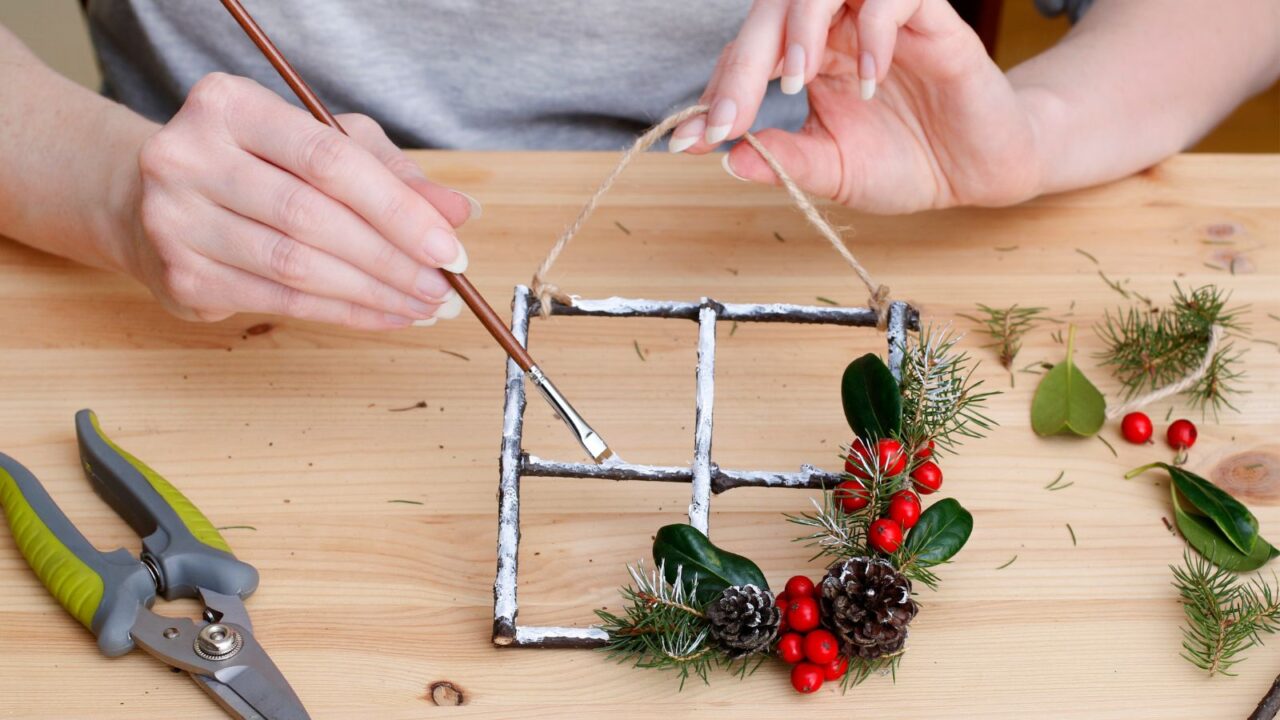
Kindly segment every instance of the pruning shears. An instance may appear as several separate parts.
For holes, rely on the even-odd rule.
[[[0,452],[0,501],[17,545],[37,576],[63,608],[96,636],[99,649],[108,658],[123,655],[138,647],[170,666],[184,671],[232,717],[247,720],[305,720],[310,718],[294,691],[253,635],[251,622],[243,601],[258,587],[259,575],[253,566],[237,559],[217,529],[176,487],[104,435],[92,410],[80,410],[75,419],[81,462],[94,490],[143,538],[140,557],[123,548],[104,553],[96,549],[68,519],[33,474],[13,459]],[[162,616],[151,609],[158,595],[168,600],[199,597],[205,607],[200,621]]]

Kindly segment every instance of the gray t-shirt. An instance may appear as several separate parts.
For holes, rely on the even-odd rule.
[[[248,10],[334,113],[363,112],[377,119],[401,146],[465,149],[618,149],[660,118],[697,100],[723,47],[735,36],[751,0],[244,0]],[[89,0],[87,7],[92,37],[102,64],[105,93],[148,117],[162,122],[177,111],[191,86],[206,73],[221,71],[252,77],[297,104],[285,86],[217,0]],[[773,82],[756,126],[796,129],[808,111],[803,96],[782,96]]]

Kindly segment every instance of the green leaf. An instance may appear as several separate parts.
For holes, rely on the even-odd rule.
[[[1170,474],[1173,487],[1180,492],[1194,509],[1211,520],[1223,536],[1240,552],[1248,554],[1254,550],[1255,542],[1259,539],[1257,518],[1241,503],[1208,480],[1181,468],[1164,463],[1159,463]]]
[[[934,566],[945,562],[958,553],[968,540],[973,528],[973,516],[953,498],[946,498],[933,504],[922,513],[916,525],[910,532],[905,542],[907,558],[917,565],[924,567]]]
[[[1039,435],[1048,436],[1067,431],[1086,437],[1096,434],[1105,421],[1105,398],[1074,364],[1073,360],[1075,327],[1070,326],[1066,359],[1044,374],[1033,398],[1031,412],[1032,429]]]
[[[882,359],[875,354],[869,353],[850,363],[843,374],[841,388],[843,409],[848,422],[855,435],[865,441],[893,437],[900,432],[902,417],[902,400],[899,385]]]
[[[1260,567],[1280,554],[1269,542],[1258,536],[1250,552],[1244,553],[1237,549],[1224,533],[1209,520],[1184,511],[1178,499],[1178,490],[1171,486],[1171,491],[1176,525],[1186,541],[1207,559],[1223,569],[1238,572],[1250,571]]]
[[[700,531],[688,524],[671,524],[659,529],[654,539],[653,554],[655,562],[663,568],[667,581],[674,584],[677,572],[680,570],[685,591],[691,594],[696,579],[695,601],[702,606],[719,596],[727,587],[751,584],[766,590],[770,588],[760,568],[750,559],[718,548]]]

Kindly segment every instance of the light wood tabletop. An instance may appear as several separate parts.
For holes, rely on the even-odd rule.
[[[1181,615],[1168,569],[1185,547],[1161,520],[1172,516],[1165,477],[1155,473],[1125,482],[1126,469],[1171,455],[1161,446],[1125,446],[1112,425],[1103,430],[1119,457],[1098,440],[1037,439],[1027,415],[1037,375],[1004,372],[978,333],[965,337],[989,386],[1004,391],[990,405],[999,429],[945,460],[945,493],[973,510],[976,531],[934,592],[925,589],[898,680],[878,676],[847,694],[795,695],[779,662],[742,681],[723,675],[678,691],[674,676],[611,664],[598,651],[497,649],[490,642],[504,357],[472,317],[392,334],[365,334],[276,318],[242,316],[203,326],[172,319],[133,280],[89,269],[3,241],[0,255],[0,448],[32,469],[75,522],[101,548],[139,548],[135,535],[92,491],[78,465],[72,418],[80,407],[97,410],[107,433],[174,483],[219,527],[239,556],[261,570],[261,589],[246,602],[261,640],[316,718],[527,717],[778,717],[807,710],[842,717],[1224,718],[1245,716],[1280,671],[1280,638],[1250,652],[1237,677],[1209,678],[1179,657]],[[1280,295],[1280,156],[1182,156],[1120,183],[1007,208],[874,217],[832,210],[865,267],[933,322],[974,329],[957,315],[978,303],[1040,305],[1080,327],[1077,361],[1111,398],[1118,386],[1094,356],[1102,344],[1089,329],[1107,309],[1127,304],[1098,274],[1155,299],[1167,298],[1174,286],[1218,283],[1250,308],[1244,393],[1219,422],[1176,409],[1201,424],[1189,468],[1228,482],[1258,514],[1263,534],[1280,539],[1280,351]],[[864,304],[865,290],[778,190],[739,183],[723,175],[717,159],[652,154],[635,163],[557,266],[554,280],[568,293],[662,299]],[[833,468],[848,432],[839,408],[839,372],[856,354],[885,347],[872,329],[746,324],[719,337],[714,459],[725,468],[796,470],[803,462]],[[0,533],[0,718],[224,717],[196,686],[141,652],[109,661],[38,583],[7,533]],[[556,318],[533,323],[531,345],[541,364],[591,423],[629,461],[687,465],[692,451],[696,325],[683,320]],[[687,485],[535,478],[524,481],[519,618],[526,624],[587,624],[596,608],[616,609],[626,564],[647,556],[653,531],[684,516]],[[424,153],[417,156],[434,178],[479,197],[485,214],[465,227],[474,282],[504,313],[511,296],[617,157],[610,153]],[[780,513],[805,510],[812,492],[739,488],[714,498],[710,522],[713,540],[758,562],[777,586],[792,574],[821,572]],[[529,405],[525,447],[540,456],[578,460],[581,451],[536,398]],[[1063,359],[1047,325],[1030,334],[1015,367]],[[432,704],[429,687],[439,681],[459,688],[466,706],[446,711]],[[194,613],[194,603],[159,604],[161,612]],[[1044,489],[1061,471],[1072,485],[1057,492]],[[1150,411],[1160,426],[1169,404]]]

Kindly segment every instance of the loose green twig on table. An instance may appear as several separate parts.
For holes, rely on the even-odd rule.
[[[977,304],[978,316],[963,314],[959,315],[978,324],[981,331],[993,338],[993,342],[984,346],[996,349],[1001,366],[1010,371],[1010,385],[1014,383],[1012,365],[1018,353],[1021,349],[1024,336],[1039,323],[1050,319],[1045,316],[1046,308],[1040,307],[1020,307],[1015,304],[1007,308],[993,308],[983,304]]]
[[[1244,659],[1241,653],[1261,643],[1261,633],[1273,633],[1280,628],[1280,597],[1271,585],[1257,578],[1247,582],[1241,581],[1235,573],[1218,568],[1201,556],[1187,551],[1182,566],[1171,566],[1174,576],[1174,584],[1182,600],[1186,622],[1183,631],[1183,657],[1210,674],[1234,675],[1230,668]]]
[[[1229,295],[1211,284],[1187,292],[1175,284],[1175,293],[1168,308],[1154,309],[1132,306],[1125,310],[1109,311],[1096,331],[1108,347],[1098,356],[1107,364],[1124,387],[1125,398],[1132,398],[1180,380],[1196,369],[1205,356],[1215,324],[1228,332],[1243,333],[1244,328],[1240,320],[1244,307],[1228,307]],[[1238,391],[1237,384],[1242,375],[1239,352],[1231,341],[1225,339],[1219,343],[1203,377],[1184,393],[1193,407],[1213,410],[1216,415],[1222,405],[1234,409],[1228,396]]]

